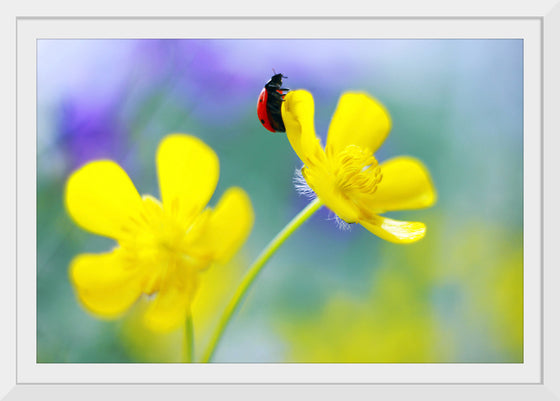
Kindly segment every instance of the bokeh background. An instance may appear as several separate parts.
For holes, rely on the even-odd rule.
[[[138,317],[145,305],[142,299],[128,314],[115,321],[102,321],[90,315],[78,304],[68,278],[70,259],[82,252],[105,252],[113,246],[112,241],[80,230],[67,216],[63,202],[64,182],[74,169],[93,159],[112,158],[124,167],[141,193],[158,194],[154,156],[158,142],[168,133],[183,132],[199,136],[219,154],[221,170],[220,180],[210,206],[232,185],[242,186],[251,196],[256,216],[254,229],[242,250],[229,264],[208,269],[194,308],[197,355],[201,355],[215,322],[248,266],[270,239],[309,202],[293,188],[294,171],[302,165],[283,134],[267,132],[256,118],[256,98],[274,70],[288,76],[285,87],[311,90],[316,101],[316,130],[324,139],[340,94],[348,90],[365,90],[384,103],[393,118],[393,131],[376,155],[380,161],[403,153],[420,158],[429,167],[438,193],[438,203],[430,209],[386,214],[393,218],[426,222],[428,229],[425,239],[410,245],[395,245],[379,239],[360,226],[340,232],[328,210],[321,210],[293,235],[268,263],[228,328],[215,355],[215,362],[523,362],[523,213],[523,76],[522,40],[38,40],[37,237],[37,362],[177,362],[181,356],[181,331],[160,335],[146,331]]]

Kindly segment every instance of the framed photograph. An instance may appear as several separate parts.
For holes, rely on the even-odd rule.
[[[452,10],[425,15],[415,11],[375,11],[349,16],[279,16],[197,15],[150,17],[43,16],[13,15],[15,68],[14,142],[5,159],[15,194],[11,231],[13,262],[2,280],[5,314],[9,322],[4,334],[5,373],[3,392],[8,400],[45,396],[72,399],[86,391],[93,397],[153,397],[163,391],[169,400],[209,394],[289,397],[305,391],[352,392],[358,397],[449,399],[459,394],[466,398],[559,399],[557,325],[552,306],[558,302],[552,256],[554,187],[552,174],[557,129],[560,5],[535,3],[533,10]]]

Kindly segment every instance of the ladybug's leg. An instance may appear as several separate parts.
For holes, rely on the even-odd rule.
[[[276,92],[273,92],[269,93],[269,99],[279,101],[277,102],[281,102],[283,100],[284,94],[283,94]]]
[[[269,104],[268,107],[269,111],[273,112],[280,113],[281,109],[280,105],[273,104]]]

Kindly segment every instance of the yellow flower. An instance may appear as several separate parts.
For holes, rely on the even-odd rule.
[[[197,289],[199,273],[213,262],[225,262],[245,241],[252,227],[254,216],[250,199],[242,189],[234,187],[227,190],[213,210],[205,207],[216,187],[219,174],[219,161],[214,151],[203,142],[195,137],[181,134],[172,134],[163,139],[157,151],[156,160],[162,202],[149,195],[140,196],[126,172],[117,164],[109,160],[93,161],[72,174],[67,182],[65,200],[68,213],[78,225],[93,233],[115,239],[119,245],[109,253],[79,255],[71,262],[70,275],[78,297],[87,310],[100,317],[111,318],[121,315],[143,294],[154,295],[145,316],[146,325],[157,331],[169,331],[184,323]]]
[[[374,155],[390,131],[391,125],[390,117],[383,106],[365,93],[348,92],[342,95],[329,128],[325,150],[321,146],[314,129],[314,102],[311,93],[302,90],[288,92],[282,105],[282,114],[287,136],[294,150],[303,162],[302,174],[309,186],[324,204],[347,223],[359,223],[376,235],[386,240],[397,243],[409,243],[419,240],[425,235],[426,227],[423,223],[400,221],[380,216],[382,212],[428,207],[435,203],[436,195],[428,171],[420,161],[410,157],[400,156],[379,164]]]

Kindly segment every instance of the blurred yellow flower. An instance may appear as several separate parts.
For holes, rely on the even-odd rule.
[[[303,89],[288,92],[282,105],[282,114],[287,136],[294,150],[305,165],[301,171],[306,182],[324,204],[347,223],[359,223],[376,235],[386,240],[397,243],[410,243],[425,237],[426,226],[420,222],[399,221],[378,215],[384,212],[428,207],[434,204],[436,196],[428,171],[420,161],[410,157],[400,156],[379,164],[374,155],[390,131],[391,125],[390,117],[383,106],[365,93],[348,92],[342,95],[330,125],[325,150],[321,146],[314,129],[314,102],[311,94]]]
[[[191,306],[193,321],[194,338],[196,338],[196,348],[201,352],[206,346],[222,312],[236,289],[235,283],[239,283],[247,265],[245,255],[239,251],[229,262],[214,266],[201,272],[198,281],[198,292]],[[157,332],[146,329],[143,317],[146,311],[150,306],[150,301],[142,296],[129,311],[119,324],[122,344],[128,354],[137,362],[164,363],[177,363],[182,361],[182,356],[180,352],[185,336],[185,324],[176,330],[168,332]],[[196,353],[194,360],[201,355]]]
[[[70,275],[79,299],[89,311],[100,317],[111,318],[121,315],[143,294],[154,295],[144,316],[146,325],[156,331],[169,331],[178,327],[187,317],[198,286],[199,273],[214,262],[224,262],[232,256],[247,238],[252,227],[254,216],[250,199],[242,189],[234,187],[227,190],[214,209],[205,208],[215,189],[219,175],[219,161],[213,150],[196,137],[180,134],[172,134],[163,139],[157,151],[156,160],[162,202],[149,195],[140,196],[126,172],[117,164],[108,160],[94,161],[74,172],[67,181],[65,199],[67,210],[76,223],[90,232],[115,239],[119,244],[112,252],[101,254],[81,254],[71,262]]]
[[[332,294],[323,310],[316,314],[302,318],[298,317],[276,322],[279,331],[289,342],[286,355],[286,362],[311,363],[407,363],[440,362],[445,360],[446,352],[445,345],[435,325],[436,320],[424,301],[417,299],[415,293],[406,293],[399,288],[391,287],[392,282],[381,281],[372,291],[368,298],[360,299],[340,292]],[[389,284],[385,289],[378,288],[384,284]],[[404,283],[400,287],[406,287],[410,283]],[[392,292],[404,295],[402,298]]]

